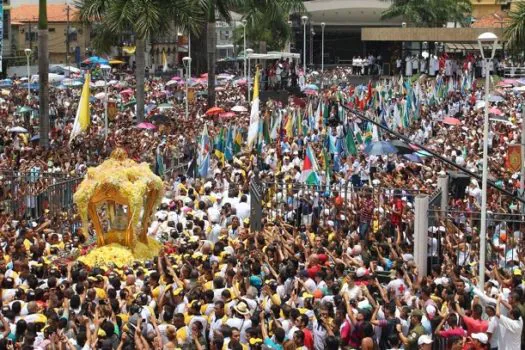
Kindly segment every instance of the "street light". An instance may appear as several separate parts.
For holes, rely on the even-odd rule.
[[[287,48],[287,52],[291,53],[291,34],[288,40]],[[287,22],[289,27],[291,28],[293,24],[294,23],[290,20],[288,20],[288,22]]]
[[[310,43],[310,63],[313,68],[314,66],[314,53],[313,55],[314,41],[315,32],[313,28],[313,26],[311,30]]]
[[[303,40],[303,69],[305,77],[306,79],[306,24],[308,21],[308,17],[306,16],[302,16],[301,18],[303,25],[303,35],[304,33]]]
[[[247,68],[246,63],[247,63],[246,44],[246,26],[247,22],[244,18],[241,22],[243,27],[244,34],[244,40],[243,49],[244,55],[243,53],[244,59],[244,79],[248,78],[247,77]]]
[[[480,238],[480,250],[479,273],[479,278],[478,285],[480,289],[484,289],[485,279],[486,242],[486,220],[487,204],[488,156],[488,148],[489,106],[489,96],[490,74],[489,63],[494,58],[498,37],[493,33],[487,32],[478,36],[478,42],[481,54],[484,61],[486,78],[485,83],[485,95],[483,141],[483,158],[482,189],[481,219]],[[484,48],[484,44],[492,49],[490,58],[485,57]]]
[[[24,51],[25,54],[27,59],[27,72],[28,82],[27,80],[28,86],[28,100],[29,102],[31,98],[30,83],[30,57],[32,53],[32,50],[28,48],[27,47]]]
[[[104,138],[106,141],[108,134],[108,78],[111,68],[109,65],[101,65],[100,67],[105,84],[104,91],[105,89],[104,106],[104,119],[105,123]]]
[[[321,88],[325,87],[324,86],[324,38],[325,22],[323,22],[321,23],[322,35],[322,43],[321,62]]]
[[[251,88],[250,84],[251,76],[251,68],[250,55],[254,52],[252,48],[251,50],[250,48],[245,51],[247,55],[248,59],[248,65],[247,70],[248,70],[247,89],[247,99],[249,103],[251,99],[250,92]]]
[[[183,64],[186,69],[185,90],[186,97],[185,102],[185,117],[187,121],[189,118],[189,113],[188,88],[190,76],[191,62],[191,57],[185,56],[187,57],[183,57]]]

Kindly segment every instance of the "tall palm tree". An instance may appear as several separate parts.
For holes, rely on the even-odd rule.
[[[137,120],[141,122],[144,118],[144,110],[145,92],[144,88],[145,76],[145,54],[146,40],[152,36],[167,31],[173,21],[181,26],[198,27],[199,9],[192,0],[77,0],[76,5],[79,10],[81,20],[89,22],[98,22],[103,26],[102,34],[106,31],[117,35],[131,28],[135,35],[136,53],[136,82]]]
[[[508,42],[508,47],[512,49],[522,49],[525,44],[525,2],[517,2],[516,5],[517,6],[514,10],[509,13],[509,20],[508,24],[505,29],[505,36]]]
[[[385,19],[400,17],[405,21],[417,27],[440,27],[448,22],[456,22],[465,24],[472,9],[470,0],[382,0],[391,2],[389,8],[382,13],[382,18]]]
[[[39,78],[39,122],[40,144],[46,149],[49,145],[49,78],[48,74],[49,68],[48,41],[47,0],[39,0],[39,14],[38,35],[39,39],[38,54]]]

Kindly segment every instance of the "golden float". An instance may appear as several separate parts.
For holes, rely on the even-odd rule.
[[[73,197],[75,203],[81,216],[84,228],[89,227],[90,221],[97,236],[97,247],[84,256],[78,259],[90,266],[111,264],[120,265],[125,265],[135,260],[142,260],[149,259],[158,254],[161,245],[153,239],[148,239],[147,233],[154,209],[158,206],[163,195],[163,181],[153,173],[147,163],[138,163],[128,158],[126,152],[121,149],[116,149],[107,160],[97,167],[89,168],[86,177],[80,184]],[[87,228],[82,231],[87,236]]]

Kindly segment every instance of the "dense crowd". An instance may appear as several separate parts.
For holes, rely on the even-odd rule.
[[[77,216],[47,210],[35,217],[34,212],[3,210],[0,215],[0,283],[2,299],[0,349],[490,349],[521,349],[525,304],[522,277],[523,264],[522,229],[519,201],[490,189],[486,285],[478,288],[480,184],[472,178],[463,195],[451,196],[448,212],[435,214],[429,229],[429,267],[421,274],[414,261],[414,197],[420,193],[430,194],[436,189],[438,178],[453,168],[415,148],[411,155],[370,153],[370,144],[392,139],[371,124],[339,106],[348,105],[474,173],[481,174],[483,109],[478,102],[484,99],[483,90],[472,81],[467,85],[441,77],[408,81],[394,78],[367,86],[352,86],[350,69],[335,68],[324,75],[344,85],[327,84],[301,97],[289,97],[287,105],[265,100],[260,109],[268,125],[251,149],[245,146],[251,119],[245,85],[226,78],[217,90],[217,105],[227,113],[239,105],[238,112],[206,116],[205,87],[195,83],[197,94],[186,119],[183,100],[184,85],[154,78],[146,81],[147,120],[155,121],[155,130],[138,129],[131,96],[122,92],[135,84],[128,74],[108,89],[117,109],[110,119],[108,138],[104,140],[104,101],[93,97],[91,105],[92,124],[87,132],[68,142],[81,90],[52,88],[52,112],[51,148],[44,150],[30,137],[36,133],[36,120],[16,111],[26,98],[26,91],[15,86],[3,96],[0,163],[5,173],[29,173],[45,187],[44,172],[66,177],[83,176],[89,166],[100,164],[117,146],[125,149],[131,159],[148,162],[165,180],[166,192],[148,234],[164,244],[159,256],[150,261],[137,261],[127,266],[85,266],[74,259],[91,249],[92,227],[81,227]],[[519,144],[523,96],[511,88],[494,88],[501,98],[490,103],[502,115],[490,125],[489,177],[499,186],[515,193],[519,188],[519,174],[512,173],[505,162],[509,144]],[[194,160],[201,151],[205,125],[210,139],[218,140],[223,131],[234,127],[242,139],[242,147],[231,158],[209,150],[211,161],[206,169],[168,171],[177,160]],[[264,184],[262,231],[250,231],[250,180],[256,172]],[[313,184],[304,182],[305,159],[317,159],[317,181]],[[319,84],[319,74],[307,74],[303,86]],[[27,195],[22,185],[14,187],[22,193],[5,193],[3,199]],[[9,132],[15,126],[24,126],[30,133]],[[459,123],[449,124],[446,117],[454,117]],[[33,99],[29,106],[36,109],[39,100]],[[105,90],[93,87],[92,96]]]

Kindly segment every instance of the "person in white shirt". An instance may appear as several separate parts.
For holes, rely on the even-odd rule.
[[[506,303],[506,307],[510,310],[509,314],[510,318],[501,314],[500,305],[502,301],[501,294],[498,298],[496,306],[496,317],[499,318],[500,334],[501,332],[500,341],[498,348],[508,350],[521,350],[521,336],[523,328],[523,320],[521,316],[520,310],[517,308],[511,308],[509,304]]]
[[[239,218],[240,221],[242,222],[250,216],[250,206],[247,202],[247,195],[243,194],[240,199],[240,201],[236,207],[236,213]]]

